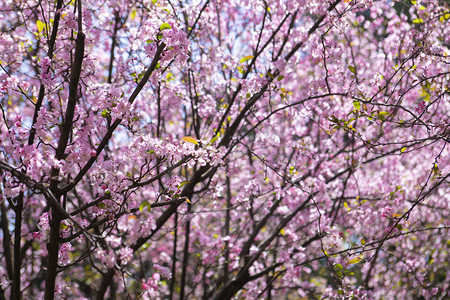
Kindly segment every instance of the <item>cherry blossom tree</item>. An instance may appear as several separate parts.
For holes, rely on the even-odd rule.
[[[141,0],[71,1],[1,0],[0,5],[0,238],[0,299],[445,299],[450,287],[449,269],[450,131],[450,3],[442,0],[238,0]]]

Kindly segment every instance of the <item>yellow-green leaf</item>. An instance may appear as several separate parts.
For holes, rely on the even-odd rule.
[[[217,140],[219,137],[219,135],[214,136],[211,140],[210,139],[209,145],[213,145]]]
[[[422,24],[423,23],[423,19],[419,18],[415,19],[412,21],[414,24]]]
[[[385,111],[380,111],[378,115],[379,119],[384,120],[390,115],[390,113]]]
[[[167,23],[162,23],[160,26],[160,30],[162,31],[167,29],[171,29],[172,28],[171,25],[170,25]]]
[[[248,55],[242,58],[241,59],[239,62],[240,63],[242,63],[249,60],[254,58],[254,56],[250,55]]]
[[[361,241],[361,245],[365,245],[366,242],[364,238],[361,238],[360,243]]]
[[[131,11],[130,16],[132,21],[133,20],[134,20],[135,17],[137,12],[136,8],[133,8]]]
[[[190,183],[190,181],[183,181],[185,182],[181,182],[178,187],[179,188],[183,187],[184,185]]]
[[[359,263],[363,258],[363,256],[361,255],[357,256],[356,258],[352,259],[351,260],[347,262],[347,265]]]
[[[187,136],[183,137],[182,140],[185,140],[183,141],[191,143],[197,145],[198,145],[198,144],[197,140],[191,137]]]
[[[350,208],[349,207],[349,206],[347,202],[344,202],[343,205],[346,210],[349,211],[352,209]]]
[[[356,70],[354,66],[349,65],[348,68],[353,74],[356,74]]]
[[[401,153],[405,152],[407,148],[408,147],[405,147],[401,148]]]
[[[145,201],[142,202],[139,208],[139,209],[142,213],[144,209],[148,209],[147,210],[149,213],[151,209],[151,206],[149,202],[145,200]]]
[[[433,166],[433,172],[438,173],[439,171],[439,166],[435,163]]]
[[[36,21],[37,28],[39,33],[46,27],[46,24],[39,20]]]

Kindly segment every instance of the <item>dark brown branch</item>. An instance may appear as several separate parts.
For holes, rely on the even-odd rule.
[[[63,4],[63,0],[58,0],[57,2],[54,19],[51,37],[49,43],[48,42],[49,47],[47,55],[51,60],[53,57],[53,53],[57,35],[61,13],[61,9]],[[32,124],[28,141],[28,144],[31,145],[34,143],[34,139],[36,132],[34,125],[37,121],[38,114],[43,102],[44,97],[45,93],[45,88],[42,83],[40,86],[38,97],[36,102],[35,107]]]
[[[23,192],[21,192],[16,198],[15,220],[14,241],[14,262],[12,290],[12,300],[21,300],[21,276],[20,272],[22,260],[21,252],[22,224],[23,197]]]
[[[179,299],[182,300],[185,298],[185,288],[186,284],[187,268],[189,261],[189,247],[190,241],[189,237],[190,233],[190,220],[188,220],[185,224],[185,239],[183,251],[182,269],[181,273],[180,290],[180,295]],[[191,205],[189,203],[188,208],[188,214],[191,208]]]
[[[7,211],[6,206],[4,201],[0,205],[1,211],[0,222],[0,226],[3,232],[3,238],[2,243],[3,245],[4,255],[6,262],[6,269],[7,275],[9,280],[12,280],[13,276],[13,268],[11,248],[11,235],[8,226],[9,221],[8,220]]]
[[[287,216],[279,223],[268,237],[262,242],[257,246],[259,250],[248,259],[245,265],[241,268],[239,272],[233,280],[223,286],[212,299],[214,300],[231,299],[235,293],[241,289],[245,284],[252,280],[252,277],[249,273],[249,269],[253,264],[266,249],[266,248],[286,225],[296,216],[317,193],[316,192],[309,195],[307,199],[296,209],[292,213]]]
[[[98,156],[103,150],[111,138],[113,133],[120,123],[121,123],[122,119],[116,119],[115,121],[108,130],[96,150],[96,156],[89,159],[89,160],[72,181],[61,189],[60,193],[65,194],[78,184],[78,183],[90,169],[96,160]],[[156,52],[152,62],[145,74],[132,94],[129,99],[129,103],[133,103],[155,69],[162,53],[165,47],[163,42],[158,48]]]
[[[110,83],[112,82],[112,73],[114,61],[116,42],[117,44],[117,33],[120,27],[119,28],[120,18],[119,11],[115,11],[114,14],[115,20],[112,38],[111,44],[110,59],[108,73],[108,77],[107,82]]]
[[[81,74],[85,43],[85,35],[82,30],[82,19],[81,0],[78,0],[78,31],[76,40],[74,60],[72,66],[71,75],[69,85],[69,93],[67,106],[61,130],[61,134],[56,151],[55,158],[59,160],[63,159],[73,125],[73,120],[76,104],[78,97],[78,86]],[[55,292],[55,284],[57,273],[58,257],[60,233],[60,225],[65,215],[60,210],[61,205],[59,200],[60,194],[58,186],[59,168],[53,167],[51,171],[50,191],[56,196],[56,203],[50,200],[50,204],[52,208],[51,212],[50,229],[50,238],[46,248],[48,252],[44,299],[47,300],[53,300]]]

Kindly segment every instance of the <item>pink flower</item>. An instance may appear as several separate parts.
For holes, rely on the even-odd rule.
[[[391,211],[391,207],[387,205],[383,208],[382,207],[381,213],[382,217],[386,217],[388,216],[390,211]]]
[[[155,264],[154,263],[153,268],[157,271],[164,277],[168,279],[170,279],[172,278],[172,274],[169,268],[163,266],[157,265],[159,264]]]
[[[423,113],[426,108],[426,103],[425,101],[421,101],[419,105],[415,108],[416,113],[420,114]]]
[[[154,273],[151,278],[148,279],[147,282],[142,283],[141,287],[148,292],[150,297],[152,298],[157,297],[157,294],[158,284],[160,280],[160,274],[158,273]]]
[[[40,63],[42,70],[41,76],[41,80],[43,84],[49,86],[53,84],[53,76],[52,76],[50,67],[51,65],[51,61],[49,57],[47,56],[43,58]]]
[[[120,252],[120,257],[122,265],[124,265],[128,264],[131,260],[133,255],[133,251],[131,248],[127,247],[120,249],[119,254]]]
[[[72,245],[69,243],[66,243],[62,244],[59,250],[59,254],[58,256],[59,260],[59,264],[64,265],[65,265],[69,264],[70,260],[69,255],[69,251],[72,250]]]
[[[32,235],[33,239],[35,239],[39,241],[42,240],[43,236],[44,235],[40,232],[33,232]]]
[[[50,229],[49,222],[49,213],[47,212],[41,215],[38,225],[41,230],[48,230]]]

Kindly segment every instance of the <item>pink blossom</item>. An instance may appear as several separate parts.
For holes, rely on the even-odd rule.
[[[40,216],[38,225],[41,230],[48,230],[50,229],[49,222],[49,214],[47,211]]]
[[[159,296],[158,295],[158,287],[160,280],[160,274],[158,273],[153,273],[153,274],[147,281],[142,283],[141,286],[145,291],[149,293],[149,295],[151,298]]]
[[[387,205],[381,209],[381,213],[382,217],[388,217],[390,214],[390,212],[392,208],[389,206]]]
[[[425,101],[421,101],[417,107],[415,109],[416,113],[421,114],[425,111],[426,107],[426,103]]]
[[[72,249],[72,245],[69,243],[65,243],[61,245],[59,249],[59,262],[61,265],[65,265],[69,264],[70,260],[69,253]]]
[[[123,248],[122,247],[119,251],[120,255],[121,264],[124,265],[128,264],[132,259],[133,254],[133,250],[131,248],[127,247]]]
[[[172,278],[172,274],[169,268],[156,264],[154,264],[153,267],[156,271],[158,271],[161,275],[167,279],[171,279]]]

